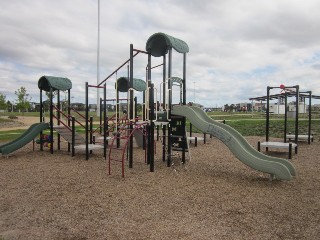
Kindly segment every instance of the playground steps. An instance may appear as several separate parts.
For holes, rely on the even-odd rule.
[[[64,139],[70,143],[72,143],[72,131],[68,128],[62,125],[58,125],[53,127],[55,131],[59,133]],[[81,136],[79,134],[75,133],[75,145],[80,145],[85,144],[85,139]]]

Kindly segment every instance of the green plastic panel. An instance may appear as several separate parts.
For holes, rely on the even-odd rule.
[[[117,79],[118,91],[121,92],[128,92],[129,88],[129,79],[126,77],[121,77]],[[133,89],[137,91],[145,91],[146,89],[146,82],[140,79],[133,78]]]
[[[38,84],[39,89],[41,89],[47,92],[51,91],[50,90],[51,87],[52,89],[52,91],[59,90],[64,91],[68,90],[72,88],[72,83],[68,78],[64,78],[51,76],[43,76],[39,79]]]
[[[172,48],[176,50],[177,52],[181,53],[185,53],[189,52],[189,48],[186,42],[177,38],[171,36],[164,33],[156,33],[149,37],[147,41],[146,46],[146,51],[150,52],[152,56],[157,57],[163,56],[167,54],[168,50]]]
[[[178,77],[171,77],[170,80],[171,80],[171,84],[175,84],[175,83],[181,86],[182,86],[183,82],[183,79],[182,79]]]

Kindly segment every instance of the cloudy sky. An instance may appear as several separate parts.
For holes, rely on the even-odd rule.
[[[314,94],[320,95],[320,1],[316,0],[222,0],[123,0],[111,1],[101,0],[100,5],[101,16],[100,35],[100,82],[129,58],[129,44],[133,44],[135,48],[145,50],[146,41],[153,33],[162,32],[183,40],[188,44],[190,51],[187,56],[187,101],[195,101],[207,106],[221,106],[228,103],[249,102],[248,98],[266,95],[266,86],[293,85],[299,84],[302,90],[312,90]],[[75,101],[84,101],[84,91],[85,81],[94,85],[97,81],[97,52],[98,0],[13,0],[7,1],[1,0],[0,15],[0,92],[4,93],[10,101],[15,99],[14,91],[23,85],[34,101],[39,101],[38,79],[44,75],[67,77],[73,81],[72,95]],[[134,69],[134,77],[144,79],[147,60],[145,55],[140,54],[135,58]],[[173,52],[173,76],[181,76],[182,55]],[[115,75],[107,82],[108,97],[113,98]],[[156,86],[162,81],[156,69],[153,80]],[[117,76],[127,76],[126,68],[118,72]],[[95,91],[90,91],[90,101],[95,102]],[[159,64],[162,58],[152,58],[153,65]]]

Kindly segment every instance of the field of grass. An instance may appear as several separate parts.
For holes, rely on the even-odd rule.
[[[209,116],[216,120],[226,120],[226,124],[227,124],[234,128],[238,131],[244,136],[265,136],[265,114],[259,113],[235,113],[215,112],[213,113],[209,113]],[[272,115],[270,119],[270,126],[269,131],[270,137],[283,137],[284,125],[284,120],[283,116]],[[10,141],[26,130],[20,130],[0,131],[0,142]],[[307,115],[301,114],[299,122],[299,134],[307,134],[308,128],[308,122],[306,119]],[[312,119],[312,123],[311,132],[315,135],[320,135],[320,118],[316,119]],[[288,121],[287,132],[291,132],[294,133],[295,126],[294,123],[294,119],[289,119]],[[40,113],[24,113],[24,116],[34,116],[38,117]],[[84,134],[84,129],[80,127],[77,127],[77,131]],[[13,121],[9,119],[0,118],[0,123],[4,121]],[[99,117],[94,116],[94,121],[99,121]],[[189,126],[189,122],[187,120],[187,131]],[[193,128],[194,133],[198,131]],[[113,115],[113,113],[109,113],[109,116]],[[22,113],[14,113],[17,114],[22,115]]]
[[[266,131],[265,126],[265,120],[230,120],[225,123],[239,131],[242,135],[247,136],[264,136]],[[284,129],[284,120],[271,120],[270,122],[269,133],[271,137],[283,137]],[[307,134],[308,130],[308,120],[299,120],[299,134]],[[320,120],[312,120],[311,125],[311,133],[319,135],[320,133]],[[287,132],[295,133],[295,123],[293,120],[289,120],[287,124]]]

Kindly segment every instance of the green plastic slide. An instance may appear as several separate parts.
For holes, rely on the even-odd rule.
[[[210,134],[216,137],[224,143],[239,160],[248,166],[256,170],[263,172],[268,173],[278,179],[285,180],[291,180],[296,174],[295,170],[292,164],[288,160],[268,156],[261,153],[254,149],[239,132],[227,125],[215,121],[209,117],[207,115],[202,109],[196,107],[184,106],[174,106],[171,114],[179,115],[187,117],[192,124],[198,129],[204,133]]]
[[[44,130],[49,128],[49,124],[47,123],[36,123],[32,125],[26,131],[16,139],[10,142],[0,146],[0,153],[2,153],[2,155],[6,155],[11,153],[19,149],[24,146],[35,138],[36,138],[39,133]]]

